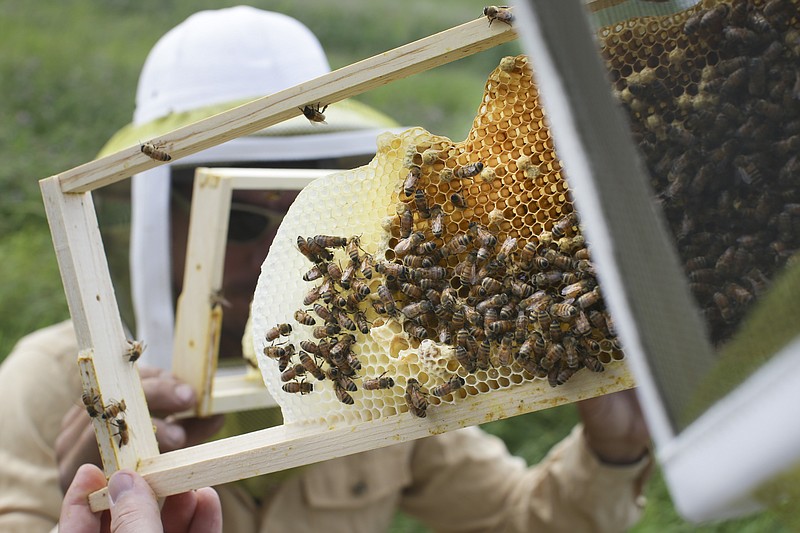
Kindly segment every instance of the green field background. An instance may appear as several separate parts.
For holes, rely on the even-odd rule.
[[[69,317],[38,188],[38,180],[89,161],[109,137],[131,119],[138,74],[148,51],[162,34],[197,10],[237,5],[228,1],[152,0],[67,0],[32,2],[2,0],[0,8],[0,256],[0,361],[24,333]],[[481,16],[482,2],[455,0],[424,1],[344,0],[332,2],[306,1],[249,2],[254,6],[283,12],[301,20],[316,33],[327,51],[334,69]],[[465,137],[480,102],[486,77],[504,55],[519,54],[519,44],[511,43],[364,94],[359,99],[391,115],[405,125],[420,126],[458,141]],[[565,436],[577,419],[575,408],[566,406],[490,424],[484,427],[504,439],[511,450],[533,463],[542,458],[550,446]],[[789,531],[770,513],[719,524],[698,526],[686,523],[676,513],[659,471],[647,490],[648,504],[644,518],[633,532],[736,532],[753,533]],[[424,532],[428,530],[399,513],[392,527],[393,532]]]

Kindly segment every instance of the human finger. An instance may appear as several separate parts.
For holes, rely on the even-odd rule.
[[[163,532],[159,506],[155,495],[145,480],[137,473],[127,468],[114,473],[108,481],[108,491],[111,504],[110,510],[111,516],[111,533],[150,533]]]
[[[219,496],[214,489],[206,487],[196,491],[197,505],[188,533],[222,533],[222,515],[221,504]]]
[[[183,411],[194,407],[196,400],[196,395],[191,387],[174,376],[166,372],[160,372],[142,377],[142,385],[151,414],[162,418],[168,415]]]
[[[62,503],[59,521],[59,530],[74,533],[99,533],[101,529],[101,513],[95,513],[91,511],[88,501],[88,495],[106,486],[106,478],[102,471],[94,465],[83,465],[77,471],[72,483],[66,491]]]

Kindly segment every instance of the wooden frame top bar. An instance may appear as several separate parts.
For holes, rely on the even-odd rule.
[[[301,114],[301,108],[306,105],[319,103],[328,105],[400,79],[493,47],[516,38],[514,30],[506,24],[488,24],[485,16],[481,18],[416,41],[339,69],[301,84],[258,99],[163,135],[156,139],[145,139],[141,141],[154,143],[171,155],[173,160],[204,150],[241,136],[248,135]],[[138,144],[56,175],[64,193],[83,193],[111,184],[161,164],[145,155]]]

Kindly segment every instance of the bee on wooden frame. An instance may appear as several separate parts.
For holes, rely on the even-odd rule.
[[[490,27],[493,21],[497,20],[506,24],[511,25],[514,20],[513,13],[509,10],[509,6],[485,6],[482,13],[487,17]]]
[[[140,147],[141,152],[149,157],[154,160],[163,162],[170,161],[172,158],[168,153],[160,148],[161,145],[150,143],[143,143]]]
[[[299,108],[305,117],[313,124],[319,123],[326,124],[324,113],[329,105],[322,107],[320,102],[315,104],[308,104],[301,108]]]

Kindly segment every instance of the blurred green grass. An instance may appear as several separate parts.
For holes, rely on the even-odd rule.
[[[0,361],[5,357],[19,337],[33,330],[69,317],[38,188],[38,180],[89,161],[106,140],[131,118],[138,72],[149,50],[161,35],[195,11],[238,4],[230,1],[68,0],[30,4],[21,0],[5,0],[0,7],[0,180]],[[367,6],[360,0],[294,2],[286,0],[248,2],[257,7],[281,11],[300,19],[318,35],[335,69],[478,17],[484,3],[455,0],[397,2],[378,0]],[[369,92],[359,99],[386,112],[404,124],[423,126],[432,132],[460,140],[465,137],[478,106],[486,77],[502,56],[519,53],[518,43],[511,43]],[[549,448],[568,433],[578,417],[571,405],[485,425],[487,430],[503,438],[512,450],[532,463],[541,459]],[[657,473],[647,492],[649,501],[643,521],[632,530],[641,533],[698,531],[703,532],[741,532],[786,531],[771,513],[705,527],[690,526],[676,514],[663,481]],[[392,529],[393,533],[428,531],[413,520],[399,513]]]

